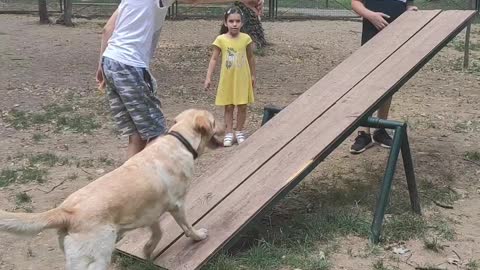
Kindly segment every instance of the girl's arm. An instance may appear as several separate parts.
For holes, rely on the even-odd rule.
[[[103,90],[105,86],[105,80],[103,76],[102,63],[102,56],[108,44],[108,41],[112,35],[114,31],[117,18],[118,14],[118,10],[116,10],[109,19],[104,27],[102,32],[101,45],[99,62],[96,75],[96,82],[97,80],[99,90]]]
[[[252,43],[248,44],[247,47],[247,56],[251,74],[252,82],[253,87],[255,87],[256,79],[256,67],[254,55],[253,51],[253,47]]]
[[[389,15],[379,12],[374,12],[366,8],[363,2],[363,0],[352,0],[351,3],[352,8],[357,14],[371,22],[378,30],[381,30],[387,26],[388,26],[388,22],[384,19],[390,17]]]
[[[211,79],[215,68],[217,63],[218,58],[221,53],[221,51],[219,47],[215,46],[213,46],[213,53],[210,60],[209,65],[207,72],[207,75],[205,80],[204,85],[205,90],[208,90],[210,88],[211,84]]]

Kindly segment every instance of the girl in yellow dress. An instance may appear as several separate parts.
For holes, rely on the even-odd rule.
[[[246,118],[247,105],[254,102],[253,89],[255,85],[255,64],[252,40],[249,35],[240,32],[243,22],[243,15],[241,10],[234,6],[226,11],[224,16],[225,32],[218,36],[213,43],[213,53],[209,65],[205,82],[205,89],[209,89],[211,85],[211,78],[219,56],[221,55],[221,70],[215,104],[225,108],[225,115],[226,133],[224,139],[224,147],[232,146],[235,137],[238,144],[242,143],[246,138],[244,130],[244,126]],[[237,123],[235,135],[233,131],[233,115],[235,106],[237,109]]]

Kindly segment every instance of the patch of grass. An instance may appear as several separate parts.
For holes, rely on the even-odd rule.
[[[464,52],[465,50],[465,40],[463,39],[457,39],[453,41],[452,42],[453,48],[458,51],[460,52]],[[476,51],[480,50],[480,45],[479,43],[475,43],[471,41],[470,42],[469,49],[472,51]]]
[[[478,121],[473,121],[470,120],[461,122],[455,124],[454,128],[454,132],[461,133],[473,132],[480,131],[480,122]]]
[[[47,167],[52,167],[58,165],[62,166],[71,164],[67,158],[62,158],[52,153],[46,152],[48,153],[41,153],[30,155],[23,154],[23,153],[13,157],[8,157],[7,160],[12,161],[17,164],[25,164],[20,167],[3,169],[0,173],[0,187],[6,186],[13,183],[27,183],[35,181],[39,183],[43,183],[48,173]]]
[[[420,238],[424,236],[428,229],[426,221],[421,216],[408,212],[403,214],[398,215],[394,215],[384,223],[384,238],[386,242],[394,242],[405,241],[411,239]]]
[[[33,134],[32,138],[35,143],[38,143],[44,139],[48,138],[49,137],[45,135],[40,133],[37,133]]]
[[[155,265],[151,262],[147,261],[143,261],[137,260],[131,257],[116,253],[114,257],[114,260],[121,270],[156,270],[161,269]]]
[[[235,256],[225,253],[220,254],[216,257],[202,269],[209,270],[243,269],[248,270],[252,269],[263,270],[271,269],[272,270],[277,269],[283,265],[304,270],[324,270],[329,269],[330,265],[328,261],[320,254],[315,257],[315,253],[310,250],[305,250],[301,247],[296,250],[269,244],[265,242],[259,242],[257,245],[242,253]]]
[[[27,166],[28,167],[23,167],[19,169],[3,169],[0,173],[0,187],[7,186],[14,183],[27,183],[35,181],[39,183],[45,182],[45,178],[48,173],[47,170],[38,168],[37,167]]]
[[[66,113],[70,114],[74,111],[73,107],[70,104],[66,105],[62,105],[52,104],[43,107],[44,112],[36,113],[31,114],[31,120],[33,124],[45,124],[55,122],[58,118],[60,116]]]
[[[42,183],[46,181],[45,177],[47,176],[47,170],[38,168],[36,167],[26,167],[21,170],[21,175],[19,179],[20,184],[21,183],[27,183],[35,181],[39,183]]]
[[[471,260],[465,265],[466,269],[467,270],[479,270],[480,268],[480,263],[476,260]]]
[[[102,156],[98,158],[98,161],[105,164],[105,165],[110,166],[114,165],[114,160],[110,158],[107,156]]]
[[[50,167],[55,165],[60,159],[59,157],[52,153],[42,153],[34,155],[28,158],[31,165],[44,164],[42,165],[50,166]]]
[[[247,269],[246,267],[240,266],[240,263],[239,263],[237,258],[232,256],[225,253],[222,253],[218,255],[205,266],[203,270],[217,270],[238,269]]]
[[[76,162],[76,167],[79,168],[81,167],[86,168],[90,168],[95,167],[95,164],[97,162],[93,159],[83,159],[85,160],[80,160]]]
[[[19,174],[17,170],[9,169],[2,169],[2,171],[0,173],[0,187],[8,186],[10,184],[16,182],[19,176]]]
[[[360,255],[360,257],[365,258],[367,258],[372,255],[374,256],[378,256],[382,254],[383,250],[383,248],[382,246],[368,243],[365,248],[363,254]]]
[[[434,233],[437,238],[448,240],[454,240],[455,236],[455,232],[454,229],[451,224],[455,221],[451,220],[450,220],[439,215],[435,215],[429,222],[429,227],[433,234]]]
[[[372,269],[377,270],[389,270],[393,269],[385,265],[383,260],[379,260],[375,262],[374,262],[372,266]]]
[[[69,131],[77,133],[90,134],[101,125],[97,123],[92,115],[84,115],[80,114],[70,105],[58,105],[55,104],[51,105],[43,106],[43,111],[35,113],[16,110],[11,110],[4,118],[5,121],[17,129],[27,129],[34,125],[43,125],[47,124],[55,126],[57,131]]]
[[[428,181],[421,181],[420,188],[419,187],[420,193],[426,200],[422,200],[428,205],[432,205],[433,201],[447,205],[451,205],[460,198],[460,195],[448,186],[436,184],[432,182]],[[454,177],[447,174],[445,181],[452,182]]]
[[[426,270],[438,270],[443,268],[440,268],[437,266],[429,264],[425,264],[427,265],[419,266],[418,270],[419,269]]]
[[[424,239],[424,245],[425,249],[427,249],[438,253],[439,252],[442,250],[443,250],[443,246],[439,243],[437,238],[435,237],[431,239],[428,238]]]
[[[480,161],[480,152],[476,151],[469,151],[465,153],[465,158],[466,158],[473,161]]]
[[[61,165],[61,166],[70,164],[68,158],[62,158],[57,156],[56,154],[47,152],[48,153],[41,153],[33,155],[28,158],[29,164],[32,166],[42,165],[52,167],[56,165]]]
[[[90,116],[74,115],[72,116],[63,116],[59,117],[56,124],[58,130],[70,131],[77,133],[90,134],[101,126]]]
[[[16,202],[17,204],[21,204],[30,203],[32,200],[30,195],[29,195],[25,192],[17,192],[15,196]]]
[[[254,54],[257,56],[261,56],[262,57],[266,55],[266,52],[264,48],[258,48],[254,50]]]
[[[71,175],[70,173],[67,177],[68,180],[74,180],[78,179],[78,174],[76,173],[72,173]]]
[[[31,122],[29,118],[29,116],[26,112],[13,109],[9,112],[5,118],[6,123],[8,123],[13,127],[16,129],[26,129],[30,127],[31,126]]]

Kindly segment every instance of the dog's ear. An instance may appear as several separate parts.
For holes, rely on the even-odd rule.
[[[211,134],[213,129],[212,124],[207,115],[203,114],[200,114],[195,117],[195,130],[202,134],[203,135]]]

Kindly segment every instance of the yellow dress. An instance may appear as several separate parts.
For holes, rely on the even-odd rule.
[[[225,34],[219,35],[213,43],[213,45],[221,49],[221,54],[222,58],[221,63],[221,71],[215,104],[220,106],[229,105],[240,105],[254,103],[254,98],[251,74],[246,51],[247,45],[253,41],[248,34],[240,33],[236,38],[228,38]]]

